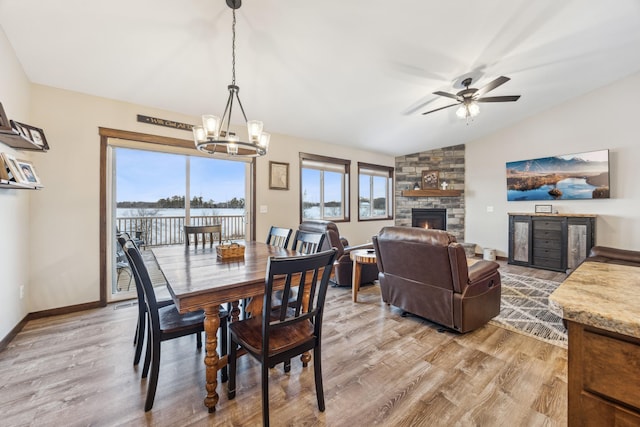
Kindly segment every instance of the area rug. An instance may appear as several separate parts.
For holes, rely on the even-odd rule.
[[[526,276],[506,273],[501,273],[502,288],[501,309],[500,314],[489,322],[500,327],[524,334],[555,345],[567,348],[567,335],[566,330],[562,323],[562,318],[549,310],[548,297],[561,283]]]

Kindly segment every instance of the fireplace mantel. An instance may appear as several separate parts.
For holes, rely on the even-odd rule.
[[[428,189],[423,190],[402,190],[402,197],[457,197],[461,196],[462,192],[461,190],[450,190]]]

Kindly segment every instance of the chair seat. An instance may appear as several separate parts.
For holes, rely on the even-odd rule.
[[[269,355],[283,352],[315,339],[313,324],[308,320],[283,327],[277,329],[273,329],[269,337]],[[229,328],[241,345],[251,352],[259,354],[262,350],[262,316],[236,322],[229,323]]]
[[[179,313],[174,304],[158,308],[161,329],[164,334],[169,334],[189,329],[198,324],[202,324],[204,320],[204,312],[200,310],[183,314]],[[220,319],[224,319],[228,317],[228,312],[221,307],[219,314]]]

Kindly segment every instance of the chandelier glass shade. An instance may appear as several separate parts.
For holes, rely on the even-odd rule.
[[[226,0],[227,5],[233,10],[232,39],[232,84],[228,85],[229,96],[222,116],[202,115],[202,124],[193,127],[195,145],[198,150],[213,155],[219,155],[249,157],[257,157],[266,155],[269,147],[270,134],[263,131],[263,122],[255,120],[248,120],[239,97],[239,87],[235,83],[235,27],[236,23],[235,10],[241,6],[241,0]],[[231,117],[235,101],[247,126],[247,137],[244,141],[230,129]]]

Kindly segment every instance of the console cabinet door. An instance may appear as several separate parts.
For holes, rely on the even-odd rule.
[[[510,216],[509,249],[509,263],[514,264],[529,265],[531,261],[531,217],[525,216]]]
[[[571,270],[575,269],[588,255],[590,250],[593,245],[593,221],[589,218],[569,218],[567,227],[568,231],[567,246],[567,268]]]

